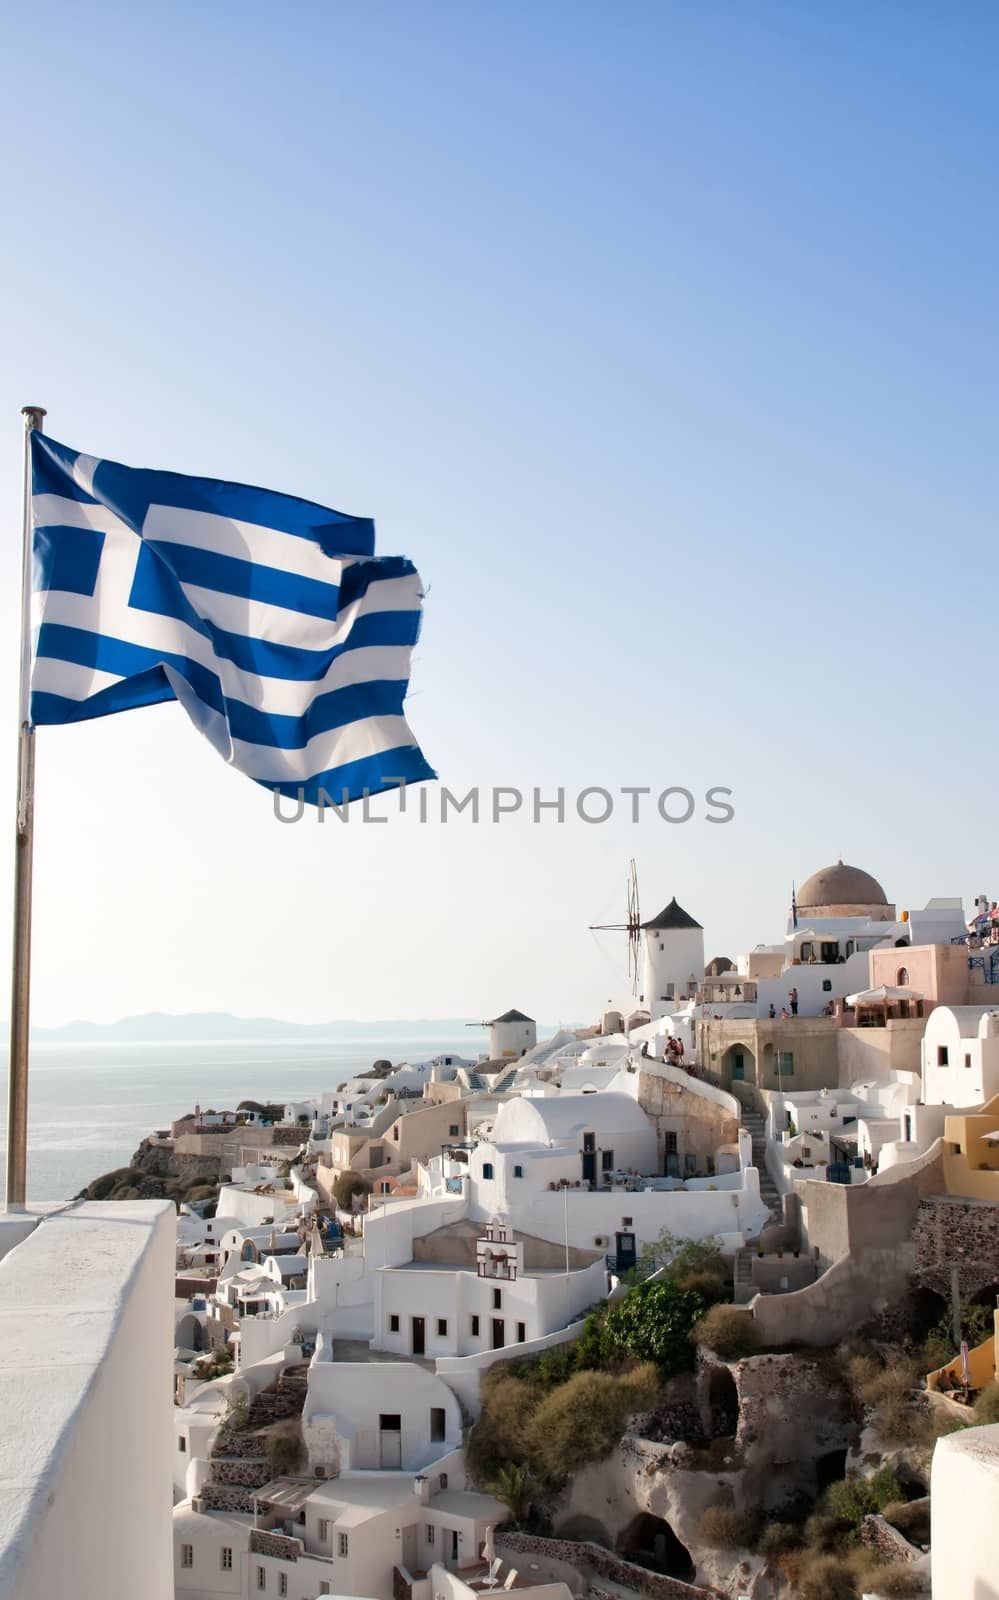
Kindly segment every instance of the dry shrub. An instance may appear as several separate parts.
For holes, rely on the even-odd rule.
[[[762,1341],[752,1314],[733,1306],[720,1304],[712,1307],[694,1326],[691,1336],[698,1346],[712,1351],[723,1359],[734,1360],[754,1354],[759,1350]]]
[[[480,1416],[470,1432],[467,1443],[467,1456],[470,1470],[478,1483],[490,1482],[505,1464],[512,1462],[523,1463],[526,1453],[525,1433],[540,1398],[540,1391],[533,1385],[522,1382],[496,1367],[483,1374],[481,1386],[482,1408]]]
[[[757,1545],[758,1554],[770,1561],[800,1548],[802,1537],[801,1529],[791,1523],[774,1522],[768,1524],[759,1538]]]
[[[878,1378],[883,1369],[881,1364],[873,1354],[859,1352],[845,1358],[842,1364],[843,1375],[848,1385],[855,1394],[862,1395],[864,1389]]]
[[[802,1563],[794,1592],[796,1600],[857,1600],[864,1591],[876,1587],[875,1575],[887,1569],[882,1567],[875,1552],[862,1546],[837,1555],[822,1555],[809,1557]]]
[[[925,1498],[913,1502],[893,1501],[884,1507],[882,1514],[888,1522],[914,1544],[928,1544],[930,1539],[929,1507]]]
[[[266,1434],[265,1447],[269,1463],[276,1476],[297,1474],[305,1464],[306,1456],[299,1419],[290,1419],[276,1425]]]
[[[838,1515],[830,1511],[817,1511],[808,1518],[804,1526],[803,1534],[805,1544],[814,1554],[833,1554],[842,1550],[851,1527]]]
[[[578,1373],[543,1397],[522,1433],[529,1465],[538,1479],[556,1485],[583,1466],[607,1457],[620,1441],[630,1415],[654,1403],[659,1388],[656,1370],[650,1363],[620,1377],[592,1370]]]
[[[843,1557],[832,1555],[819,1555],[804,1564],[800,1570],[796,1592],[798,1600],[857,1600],[858,1592],[855,1574],[851,1563]]]
[[[999,1422],[999,1382],[993,1381],[976,1398],[973,1409],[975,1425],[991,1424]]]
[[[925,1591],[925,1580],[923,1574],[915,1570],[910,1564],[899,1562],[878,1568],[876,1572],[872,1574],[871,1581],[877,1593],[887,1597],[906,1597],[922,1595]]]
[[[734,1550],[748,1548],[752,1541],[754,1530],[753,1519],[745,1513],[737,1511],[733,1506],[715,1505],[706,1509],[699,1519],[698,1532],[701,1539],[712,1548],[722,1550]]]

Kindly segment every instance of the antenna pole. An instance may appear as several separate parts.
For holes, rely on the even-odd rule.
[[[24,425],[22,535],[21,643],[19,686],[19,715],[13,935],[7,1141],[6,1203],[9,1213],[24,1210],[26,1191],[32,884],[34,800],[34,730],[30,718],[32,546],[31,491],[31,433],[40,428],[46,413],[43,407],[22,407]]]

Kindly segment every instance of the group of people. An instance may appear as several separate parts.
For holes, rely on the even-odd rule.
[[[779,1020],[787,1020],[798,1015],[799,998],[797,988],[793,986],[788,995],[789,1010],[786,1006],[780,1009]],[[769,1008],[769,1018],[772,1020],[777,1018],[776,1006],[771,1002]]]

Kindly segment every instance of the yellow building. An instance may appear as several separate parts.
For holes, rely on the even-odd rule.
[[[999,1203],[999,1094],[975,1112],[947,1116],[944,1125],[944,1165],[946,1186],[949,1194]]]

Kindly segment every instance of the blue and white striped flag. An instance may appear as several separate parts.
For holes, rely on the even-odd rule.
[[[31,434],[35,631],[31,716],[36,725],[70,723],[175,698],[227,762],[266,787],[318,804],[324,792],[336,803],[434,777],[403,716],[412,648],[418,637],[422,589],[415,567],[403,557],[374,557],[374,524],[282,493],[174,473],[132,469],[70,450],[36,431]]]

